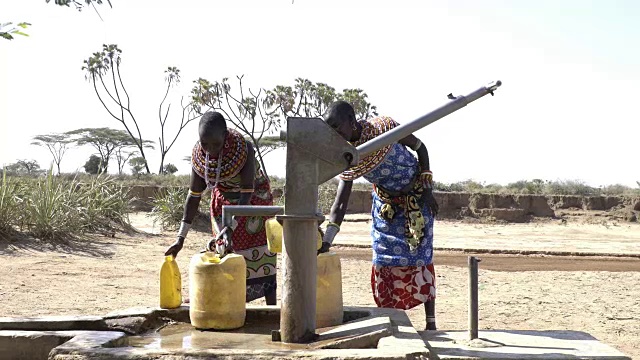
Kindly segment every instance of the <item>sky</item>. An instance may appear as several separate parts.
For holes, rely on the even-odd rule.
[[[380,114],[390,116],[402,124],[415,119],[448,102],[446,94],[465,95],[494,80],[504,82],[494,97],[485,97],[415,133],[428,148],[435,181],[452,182],[473,179],[483,182],[504,184],[522,179],[581,180],[593,186],[618,183],[634,187],[640,179],[640,126],[638,106],[634,105],[640,80],[640,30],[640,3],[633,1],[523,1],[489,0],[430,1],[268,0],[182,0],[112,0],[113,8],[98,6],[101,19],[91,7],[80,12],[40,0],[1,1],[0,21],[30,22],[29,37],[18,37],[12,41],[0,40],[0,164],[14,163],[17,159],[35,159],[46,168],[52,159],[46,149],[30,145],[33,136],[90,127],[123,128],[103,108],[81,69],[83,60],[107,44],[116,44],[123,50],[121,69],[134,113],[140,121],[144,139],[158,140],[158,106],[164,94],[164,70],[170,65],[181,69],[182,82],[169,94],[175,108],[189,92],[193,80],[202,77],[212,81],[243,74],[248,88],[271,88],[278,84],[292,85],[298,76],[337,88],[363,88]],[[195,121],[186,127],[165,161],[175,164],[181,174],[190,172],[185,160],[198,136]],[[70,149],[62,160],[62,172],[80,171],[93,149]],[[270,175],[285,176],[284,149],[270,154],[266,160]],[[154,150],[148,155],[152,171],[157,171],[160,155]],[[177,112],[167,126],[176,126]]]

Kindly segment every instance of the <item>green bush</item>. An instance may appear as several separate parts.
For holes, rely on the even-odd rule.
[[[153,208],[147,216],[153,218],[154,224],[159,224],[163,229],[172,230],[177,229],[183,216],[185,200],[189,191],[188,187],[169,187],[163,192],[159,192],[152,201]]]
[[[323,214],[329,214],[332,206],[334,202],[337,190],[337,185],[331,182],[327,182],[319,186],[318,191],[318,207]]]
[[[90,232],[107,231],[128,226],[128,214],[130,210],[130,202],[128,194],[128,188],[116,183],[113,179],[106,175],[90,177],[88,182],[82,184],[77,178],[54,177],[50,169],[47,176],[35,178],[29,177],[21,177],[9,178],[4,175],[0,192],[0,232],[7,233],[17,229],[43,240],[57,240]]]
[[[41,239],[59,239],[72,234],[77,234],[83,232],[81,213],[81,208],[78,197],[78,194],[74,191],[77,184],[75,181],[69,182],[55,180],[50,172],[46,177],[35,182],[35,186],[29,190],[28,198],[26,202],[25,213],[27,227],[32,235]]]
[[[151,211],[147,216],[152,218],[155,224],[159,224],[164,230],[176,230],[178,227],[184,215],[184,207],[189,188],[184,186],[182,187],[168,187],[162,192],[158,192],[152,202],[153,207]],[[193,223],[206,219],[209,213],[210,199],[210,191],[206,191],[202,195],[199,207],[199,211]]]
[[[22,199],[18,196],[22,191],[22,184],[19,182],[6,176],[6,171],[3,169],[2,182],[0,186],[0,237],[8,236],[10,234],[14,231],[14,226],[17,226],[21,223],[23,214],[22,207]]]
[[[131,201],[129,198],[129,188],[117,183],[114,179],[108,176],[101,175],[92,178],[90,182],[76,186],[75,196],[77,196],[77,202],[81,207],[85,231],[93,231],[108,230],[112,228],[113,224],[123,226],[129,224],[128,214],[131,210]]]
[[[434,189],[438,191],[449,192],[492,193],[501,194],[524,194],[557,195],[596,196],[601,195],[634,196],[640,195],[640,189],[635,189],[619,184],[606,186],[599,188],[593,187],[580,180],[566,180],[544,181],[540,179],[522,180],[504,185],[492,183],[487,185],[473,180],[469,180],[453,183],[446,183],[434,182]]]
[[[141,185],[175,186],[187,187],[190,183],[190,175],[164,175],[148,174],[130,175],[126,174],[114,175],[108,175],[113,182],[124,186]],[[81,173],[75,174],[63,173],[58,177],[68,180],[76,179],[81,182],[89,182],[96,176],[91,174]]]
[[[539,179],[535,179],[531,181],[527,180],[522,180],[512,183],[508,184],[506,187],[507,192],[515,193],[520,194],[543,194],[545,187],[545,182]]]

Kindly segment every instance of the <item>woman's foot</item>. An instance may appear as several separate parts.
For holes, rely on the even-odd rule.
[[[435,331],[437,330],[436,325],[435,318],[431,320],[433,321],[429,321],[432,319],[427,319],[427,323],[425,329],[425,330],[430,331]]]

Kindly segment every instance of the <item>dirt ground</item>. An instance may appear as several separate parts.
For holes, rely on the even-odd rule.
[[[565,330],[583,331],[635,358],[640,359],[640,259],[592,257],[515,256],[482,254],[480,266],[480,329]],[[156,235],[118,233],[115,237],[95,236],[87,240],[72,241],[53,245],[27,239],[0,242],[0,316],[83,315],[99,315],[115,310],[138,306],[156,306],[158,299],[158,274],[165,248],[174,240],[174,231]],[[437,275],[437,318],[439,330],[465,330],[467,325],[467,254],[452,252],[436,252],[435,259]],[[371,295],[370,280],[370,249],[336,247],[342,258],[343,293],[345,305],[375,306]],[[202,248],[208,237],[208,233],[192,231],[178,260],[183,276],[183,296],[188,298],[188,263],[190,256]],[[424,311],[421,307],[407,311],[417,330],[425,329]],[[483,232],[483,225],[459,223],[464,232]],[[369,232],[366,223],[362,223],[363,231]]]

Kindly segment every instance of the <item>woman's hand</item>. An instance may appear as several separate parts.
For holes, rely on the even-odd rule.
[[[172,255],[175,259],[182,248],[184,243],[184,237],[178,237],[178,239],[166,250],[165,255],[166,256]]]
[[[423,195],[423,199],[429,210],[431,214],[434,218],[436,217],[439,211],[439,206],[433,194],[433,190],[431,188],[427,188],[424,193]]]

